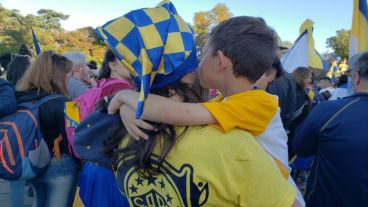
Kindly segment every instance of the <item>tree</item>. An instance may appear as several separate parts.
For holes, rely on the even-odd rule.
[[[99,63],[102,62],[106,46],[97,36],[94,31],[93,28],[89,27],[79,29],[69,32],[63,29],[60,22],[67,19],[70,16],[48,9],[42,9],[38,11],[36,15],[29,14],[24,16],[17,10],[9,10],[0,5],[0,55],[10,52],[14,53],[18,51],[20,45],[25,44],[34,49],[33,40],[31,34],[31,27],[33,28],[37,36],[42,51],[49,50],[53,50],[59,53],[62,53],[73,50],[83,52],[86,56],[88,60],[92,59]]]
[[[203,54],[204,46],[206,42],[207,36],[208,35],[211,23],[210,16],[209,12],[199,12],[195,13],[194,21],[194,25],[193,29],[195,32],[195,39],[198,52],[199,56],[200,56]]]
[[[64,30],[62,29],[60,21],[63,20],[67,20],[69,17],[69,15],[66,15],[62,13],[56,12],[52,10],[48,9],[42,9],[37,12],[38,16],[39,14],[38,19],[39,27],[45,30],[55,30],[60,31]]]
[[[98,63],[102,63],[103,59],[104,53],[107,47],[103,42],[99,40],[92,27],[84,27],[86,28],[81,28],[74,31],[69,32],[65,32],[59,33],[55,35],[55,45],[57,45],[56,52],[63,53],[69,51],[78,51],[83,52],[86,56],[88,60],[94,60]]]
[[[233,15],[230,11],[226,4],[222,3],[219,3],[211,10],[210,15],[212,15],[212,20],[213,18],[212,24],[212,28],[211,29],[218,24],[223,21],[232,17]]]
[[[27,42],[28,39],[25,35],[25,30],[22,23],[24,19],[22,15],[20,14],[18,10],[9,10],[0,5],[0,54],[11,52],[18,49],[21,44],[19,43],[23,42]]]
[[[349,46],[350,30],[341,29],[341,30],[336,31],[336,36],[330,37],[326,40],[327,47],[333,49],[335,54],[336,54],[342,59],[347,59],[349,55]]]
[[[193,19],[194,24],[193,26],[194,32],[195,30],[196,43],[199,56],[203,55],[204,46],[207,39],[207,37],[210,31],[218,24],[223,21],[232,17],[233,15],[230,11],[226,4],[218,3],[212,10],[208,11],[204,11],[196,12]]]

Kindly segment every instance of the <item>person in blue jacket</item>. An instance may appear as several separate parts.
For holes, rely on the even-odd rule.
[[[305,198],[307,206],[317,207],[322,206],[326,207],[333,206],[367,206],[368,200],[368,181],[367,177],[368,161],[368,130],[367,126],[368,120],[368,52],[364,52],[351,57],[349,63],[349,67],[352,71],[353,89],[355,93],[351,96],[334,101],[329,101],[321,103],[314,108],[300,126],[296,130],[293,142],[293,148],[297,155],[301,157],[307,157],[312,155],[316,155],[314,163],[310,172]]]
[[[17,104],[14,91],[16,91],[15,90],[11,83],[5,80],[0,78],[0,117],[2,117],[16,112],[17,106]]]

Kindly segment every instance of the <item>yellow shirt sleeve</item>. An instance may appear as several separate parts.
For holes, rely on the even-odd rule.
[[[294,202],[296,198],[296,191],[283,177],[279,171],[272,162],[271,158],[265,153],[263,153],[261,147],[243,145],[234,163],[230,169],[234,176],[244,175],[234,181],[235,188],[237,192],[239,206],[276,207],[290,207]]]
[[[277,111],[278,107],[278,102],[277,97],[273,96],[262,90],[253,90],[233,95],[219,102],[219,98],[215,98],[215,100],[203,104],[207,109],[215,118],[217,120],[223,131],[227,132],[234,128],[239,128],[250,132],[253,136],[257,136],[263,133]]]

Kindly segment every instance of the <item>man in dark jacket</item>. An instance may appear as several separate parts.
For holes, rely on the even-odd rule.
[[[307,206],[319,207],[340,206],[367,206],[368,200],[368,181],[367,177],[368,161],[366,158],[368,155],[368,133],[367,129],[368,115],[368,52],[366,52],[352,57],[349,62],[350,68],[353,73],[353,85],[354,95],[334,101],[329,101],[318,104],[309,114],[297,129],[293,141],[293,148],[297,155],[301,157],[316,156],[308,181],[306,197],[306,202]]]

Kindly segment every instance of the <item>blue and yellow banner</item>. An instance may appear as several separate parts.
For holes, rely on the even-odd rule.
[[[352,26],[350,35],[349,54],[350,57],[359,52],[367,51],[368,49],[368,13],[367,0],[354,0],[353,15],[352,22]]]

